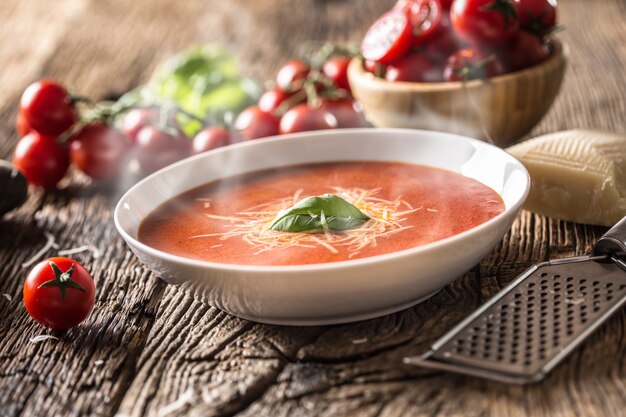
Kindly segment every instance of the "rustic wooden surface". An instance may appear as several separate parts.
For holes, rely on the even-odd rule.
[[[0,338],[0,416],[158,415],[247,416],[327,416],[350,415],[377,416],[619,416],[626,410],[626,315],[621,311],[596,333],[541,384],[526,387],[508,386],[465,377],[402,367],[401,357],[419,352],[532,263],[553,257],[586,254],[603,229],[542,218],[524,211],[501,243],[483,262],[428,301],[400,313],[360,323],[330,327],[296,328],[261,325],[238,319],[208,305],[190,289],[168,286],[144,269],[118,236],[110,219],[115,193],[95,187],[76,174],[59,191],[48,195],[33,191],[26,205],[0,221],[0,294]],[[392,2],[354,0],[198,1],[56,0],[43,3],[36,0],[3,0],[0,4],[0,157],[9,158],[17,138],[13,127],[19,95],[27,84],[44,76],[62,80],[77,91],[100,98],[126,91],[144,80],[158,61],[193,42],[220,41],[230,45],[249,74],[265,79],[305,39],[359,40],[368,24]],[[564,32],[559,36],[571,46],[571,63],[561,96],[534,134],[569,128],[584,127],[626,132],[626,44],[626,3],[622,0],[563,0],[559,2]],[[45,231],[54,234],[63,249],[91,242],[104,252],[97,260],[88,253],[76,255],[93,273],[98,291],[95,309],[86,322],[55,340],[32,344],[30,337],[48,333],[29,319],[21,303],[22,283],[26,270],[20,265],[43,246]]]

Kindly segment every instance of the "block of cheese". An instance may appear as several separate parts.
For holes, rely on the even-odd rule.
[[[524,208],[543,215],[582,223],[611,226],[626,215],[626,135],[622,135],[588,130],[570,130],[541,136],[508,148],[507,151],[519,159],[527,168],[531,177],[531,190]]]

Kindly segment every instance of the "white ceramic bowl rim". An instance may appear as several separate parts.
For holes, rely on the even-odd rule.
[[[505,154],[503,157],[516,164],[525,175],[526,183],[525,189],[520,197],[514,204],[486,222],[457,234],[434,242],[394,252],[357,259],[315,264],[264,266],[221,263],[188,258],[161,251],[143,243],[126,231],[120,223],[120,215],[124,201],[142,185],[163,172],[176,169],[176,167],[189,161],[205,157],[207,153],[191,156],[166,167],[148,176],[130,188],[120,199],[114,211],[114,221],[117,229],[124,239],[152,256],[170,261],[193,266],[208,267],[226,270],[276,272],[289,272],[322,270],[333,270],[376,263],[381,261],[397,259],[412,255],[417,253],[430,251],[471,234],[487,228],[512,211],[516,212],[520,209],[529,192],[530,186],[530,176],[521,162],[500,148],[485,142],[459,135],[417,129],[377,128],[353,128],[340,130],[343,134],[355,134],[370,132],[374,129],[389,132],[417,132],[425,134],[435,134],[458,138],[480,146],[492,147]],[[283,135],[254,140],[231,145],[227,147],[229,151],[248,146],[256,146],[263,143],[290,140],[310,136],[335,135],[337,130],[322,130]],[[223,152],[225,148],[221,148],[208,152],[213,153]],[[179,191],[175,196],[194,188]]]

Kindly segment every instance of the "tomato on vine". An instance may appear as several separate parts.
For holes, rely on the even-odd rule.
[[[32,84],[26,88],[21,98],[19,110],[20,114],[18,117],[23,117],[23,123],[27,123],[30,128],[44,135],[53,136],[59,136],[70,128],[77,120],[77,114],[72,99],[64,87],[55,81],[46,80],[42,80]]]
[[[35,131],[32,131],[19,140],[13,155],[13,163],[26,177],[30,184],[41,187],[45,189],[52,189],[66,175],[70,162],[69,151],[54,137],[45,136]]]
[[[350,58],[342,56],[335,56],[337,57],[332,57],[325,62],[322,68],[322,72],[330,79],[337,88],[345,90],[350,92],[350,86],[348,80],[347,72],[348,66],[350,62]]]
[[[128,156],[130,148],[130,142],[128,137],[117,130],[102,122],[93,122],[84,127],[70,138],[70,154],[72,162],[83,172],[95,180],[104,181],[108,181],[116,178],[120,176],[128,160]]]
[[[243,111],[236,119],[234,123],[234,127],[245,140],[249,140],[254,139],[277,135],[279,132],[279,119],[272,114],[262,110],[257,106],[250,106]]]
[[[95,286],[92,278],[82,265],[71,259],[63,257],[54,257],[45,260],[36,265],[28,274],[24,284],[23,296],[26,309],[30,316],[42,325],[55,330],[65,330],[76,326],[84,320],[90,313],[95,303]]]
[[[337,127],[337,120],[333,114],[321,107],[312,107],[307,104],[299,104],[284,114],[280,121],[280,133],[284,134],[314,130],[332,129]]]
[[[228,145],[232,142],[232,137],[230,131],[222,127],[217,126],[213,127],[208,127],[197,133],[193,139],[192,146],[192,154],[198,154]]]

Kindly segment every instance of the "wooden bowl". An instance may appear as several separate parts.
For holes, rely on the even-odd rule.
[[[485,80],[475,80],[464,82],[421,83],[409,82],[390,82],[365,71],[360,58],[354,58],[348,67],[348,76],[353,95],[361,105],[367,119],[376,127],[396,127],[426,129],[461,134],[482,139],[503,147],[507,146],[526,135],[546,114],[557,95],[564,76],[568,54],[568,48],[555,40],[552,54],[546,61],[529,68]]]

